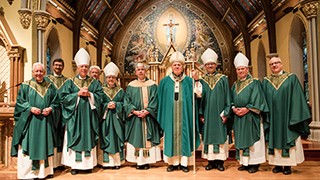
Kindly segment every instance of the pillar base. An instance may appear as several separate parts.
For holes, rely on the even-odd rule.
[[[313,122],[315,121],[311,122],[309,126],[310,126],[310,134],[308,138],[308,140],[313,141],[319,141],[320,143],[320,122]]]

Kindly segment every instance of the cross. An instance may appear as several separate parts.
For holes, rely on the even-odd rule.
[[[178,24],[180,23],[174,23],[176,24],[172,23],[172,19],[170,19],[170,23],[167,24],[163,24],[163,26],[168,26],[170,29],[170,42],[172,45],[173,41],[172,43],[173,39],[172,37],[173,35],[173,29],[172,31],[173,27],[180,25]]]

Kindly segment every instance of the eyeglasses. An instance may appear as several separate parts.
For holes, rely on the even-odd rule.
[[[270,66],[277,65],[281,63],[281,61],[275,61],[277,62],[269,63]]]

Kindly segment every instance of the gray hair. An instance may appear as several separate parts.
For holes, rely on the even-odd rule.
[[[144,63],[139,63],[141,62],[137,63],[134,65],[135,70],[137,67],[143,66],[145,69],[146,70],[150,69],[149,68],[149,65],[148,65]]]
[[[89,72],[91,72],[92,68],[93,70],[94,68],[99,70],[99,73],[101,73],[101,70],[99,66],[94,65],[89,68]]]
[[[44,71],[45,71],[44,65],[42,63],[38,62],[34,63],[33,66],[32,71],[34,71],[34,70],[37,66],[41,66]]]

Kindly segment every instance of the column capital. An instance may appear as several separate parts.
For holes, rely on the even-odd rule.
[[[36,10],[38,11],[34,11],[34,17],[37,25],[37,29],[41,30],[45,30],[48,25],[50,21],[50,14],[48,12],[40,10]]]
[[[302,7],[301,10],[307,19],[314,18],[317,16],[317,11],[319,3],[317,0],[304,0],[306,1],[302,1],[301,4]]]
[[[31,23],[31,18],[32,12],[31,10],[26,8],[21,8],[23,9],[18,10],[20,22],[22,26],[24,29],[28,29]]]
[[[8,53],[8,55],[10,59],[14,58],[18,58],[23,57],[23,51],[26,49],[20,46],[12,46]]]

